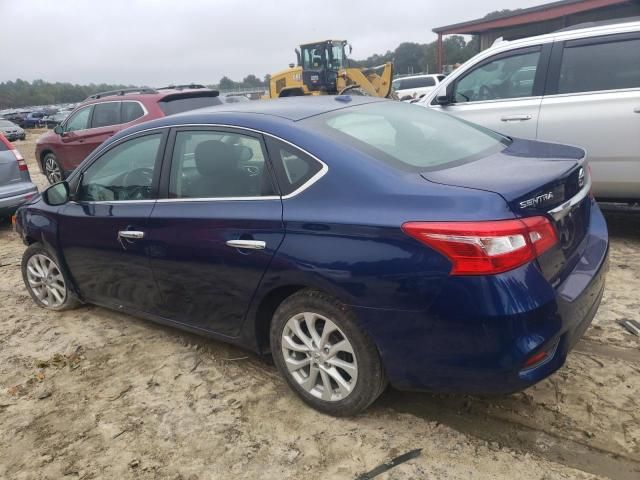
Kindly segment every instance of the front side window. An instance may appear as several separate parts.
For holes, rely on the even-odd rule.
[[[92,128],[111,126],[121,123],[120,118],[120,102],[107,102],[94,105],[94,110],[91,124]]]
[[[65,131],[69,132],[87,129],[91,112],[93,106],[89,106],[81,109],[72,116],[66,124]]]
[[[321,130],[337,141],[358,149],[377,159],[406,170],[428,171],[460,164],[491,153],[499,152],[510,142],[507,138],[483,128],[435,111],[399,102],[376,102],[326,113],[303,121],[313,123],[314,128]]]
[[[109,201],[144,200],[152,198],[152,184],[162,137],[162,133],[158,133],[129,140],[118,145],[108,151],[93,163],[84,171],[78,193],[78,200],[83,201]]]
[[[456,82],[454,89],[454,102],[459,103],[528,97],[533,95],[534,80],[540,55],[539,50],[499,58],[485,63],[468,73]]]
[[[572,93],[634,88],[640,88],[640,38],[620,41],[611,41],[604,43],[571,46],[571,42],[567,42],[563,51],[558,88],[558,93]]]
[[[201,131],[179,131],[176,136],[171,165],[169,192],[169,198],[234,198],[267,196],[275,194],[267,166],[262,143],[256,138],[241,134],[199,130]]]

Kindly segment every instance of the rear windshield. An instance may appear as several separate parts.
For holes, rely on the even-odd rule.
[[[197,95],[195,96],[168,96],[159,102],[159,106],[166,115],[170,115],[200,108],[219,105],[223,104],[218,96],[209,96]]]
[[[393,85],[396,90],[412,89],[426,87],[435,86],[435,82],[434,78],[430,77],[418,77],[414,78],[409,78],[397,80],[393,82]]]
[[[404,169],[419,171],[435,170],[460,164],[500,151],[510,143],[510,139],[484,128],[427,108],[400,102],[385,101],[356,106],[330,112],[304,120],[325,133],[337,141],[359,149],[373,157]]]

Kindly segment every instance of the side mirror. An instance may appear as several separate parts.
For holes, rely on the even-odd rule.
[[[44,202],[48,205],[53,206],[57,206],[65,204],[69,201],[69,184],[65,181],[63,181],[52,185],[42,192],[42,197]]]
[[[64,131],[63,127],[60,125],[56,125],[53,130],[55,134],[61,135]]]
[[[449,105],[454,103],[454,84],[450,82],[446,87],[444,95],[438,94],[435,99],[435,103],[441,106]]]

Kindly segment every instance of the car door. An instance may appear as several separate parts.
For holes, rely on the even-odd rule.
[[[500,53],[483,60],[454,80],[450,90],[452,94],[448,105],[438,105],[434,98],[431,103],[431,107],[510,136],[535,139],[540,105],[542,98],[542,91],[551,45],[539,45]],[[438,95],[444,94],[442,86]]]
[[[90,122],[89,129],[83,132],[85,151],[89,154],[105,141],[115,134],[121,121],[121,102],[117,101],[111,101],[94,104]]]
[[[161,303],[149,263],[148,250],[149,242],[145,235],[149,217],[155,203],[161,159],[167,132],[157,130],[126,138],[108,148],[71,180],[71,190],[75,192],[71,202],[65,205],[59,220],[59,234],[61,247],[72,277],[82,296],[92,302],[157,314]]]
[[[189,127],[176,129],[171,134],[172,154],[162,173],[165,198],[158,201],[145,232],[149,234],[151,263],[169,317],[189,326],[229,336],[237,336],[254,292],[284,236],[281,198],[276,192],[262,136],[245,131]]]
[[[90,127],[91,116],[93,109],[93,104],[80,109],[71,115],[63,125],[63,130],[60,136],[60,144],[57,153],[64,163],[66,165],[74,168],[84,160],[94,148],[86,142],[87,133]]]
[[[640,32],[610,35],[564,41],[555,44],[550,66],[548,88],[542,103],[538,134],[538,139],[578,145],[586,149],[592,172],[594,194],[600,199],[640,199]]]

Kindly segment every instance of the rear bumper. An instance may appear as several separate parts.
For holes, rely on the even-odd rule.
[[[34,184],[32,189],[15,195],[0,197],[0,217],[3,217],[11,215],[23,204],[27,201],[34,197],[38,192],[37,188]]]
[[[544,379],[563,365],[568,354],[590,324],[601,302],[608,265],[608,242],[606,224],[596,205],[592,208],[590,228],[586,238],[581,259],[560,285],[552,286],[545,280],[536,265],[530,264],[507,273],[490,277],[451,277],[430,309],[422,312],[355,308],[355,312],[363,326],[374,337],[392,385],[400,389],[476,394],[502,394],[522,390]],[[545,361],[525,370],[526,360],[541,350],[551,352]]]

